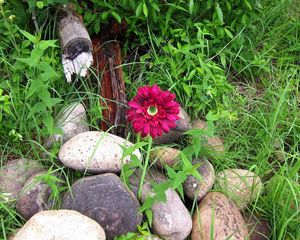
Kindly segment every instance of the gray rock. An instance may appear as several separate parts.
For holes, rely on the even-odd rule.
[[[167,180],[166,176],[161,173],[155,169],[153,168],[151,168],[147,170],[144,182],[144,184],[148,182],[151,183],[161,183]],[[138,197],[138,191],[141,179],[142,171],[142,169],[138,169],[134,171],[134,172],[129,178],[129,184],[131,191],[136,195],[134,196]]]
[[[236,203],[237,206],[241,209],[245,208],[260,195],[262,188],[262,183],[260,178],[254,173],[250,171],[242,169],[227,169],[217,174],[216,178],[215,187],[218,190],[222,192],[229,198]]]
[[[175,190],[170,188],[165,192],[166,196],[166,202],[155,202],[151,208],[153,215],[153,220],[152,224],[153,232],[160,237],[166,240],[182,240],[187,238],[191,231],[192,227],[192,221],[191,216],[178,195]],[[144,202],[148,196],[153,194],[151,185],[148,181],[143,187],[142,200]]]
[[[125,147],[129,147],[133,145],[133,144],[126,140],[118,136],[103,132],[95,131],[90,131],[88,132],[81,133],[72,138],[64,144],[61,148],[59,152],[59,160],[66,166],[76,170],[85,171],[92,173],[103,173],[110,172],[117,173],[121,171],[123,164],[130,162],[130,156],[126,156],[123,160],[122,157],[123,151],[121,146]],[[141,155],[138,149],[133,152],[141,160]]]
[[[192,240],[205,240],[209,239],[220,240],[228,239],[243,240],[248,239],[249,235],[245,222],[241,214],[238,209],[233,202],[228,199],[224,194],[216,192],[210,192],[201,200],[199,205],[193,217],[193,221]]]
[[[102,227],[95,221],[75,211],[67,210],[52,210],[48,211],[43,211],[36,214],[28,221],[16,235],[13,240],[55,240],[81,240],[85,239],[92,240],[105,240],[106,238],[105,233]]]
[[[197,170],[201,176],[200,180],[195,177],[191,175],[188,176],[183,185],[183,188],[186,195],[192,200],[196,199],[195,198],[199,201],[212,189],[215,179],[215,174],[214,169],[212,165],[207,159],[203,158],[193,160],[193,165],[197,164],[201,164],[200,165]]]
[[[141,225],[142,217],[138,210],[140,205],[133,193],[125,187],[117,175],[111,173],[87,177],[78,180],[71,186],[71,192],[66,193],[62,201],[62,209],[73,209],[97,221],[104,229],[106,233],[107,239],[112,239],[116,236],[136,231],[139,224]]]
[[[73,137],[80,133],[89,131],[89,127],[87,121],[87,117],[86,112],[84,107],[81,103],[75,102],[77,103],[72,103],[70,104],[58,115],[56,124],[55,125],[62,130],[63,134],[56,134],[52,136],[46,140],[45,147],[48,148],[52,146],[55,142],[59,142],[64,143]]]
[[[182,136],[183,138],[183,133],[191,129],[190,118],[186,112],[181,106],[180,109],[180,113],[177,115],[181,118],[180,119],[176,121],[176,126],[175,128],[170,130],[169,133],[165,133],[158,137],[154,138],[154,143],[157,144],[163,144],[172,143],[181,138]]]
[[[17,203],[16,208],[18,212],[21,216],[27,220],[37,213],[44,210],[48,210],[51,209],[52,205],[52,201],[48,201],[51,194],[51,190],[50,186],[39,180],[37,180],[37,178],[47,173],[47,171],[42,171],[32,175],[27,181],[22,189],[21,188],[20,194],[17,200]]]
[[[150,158],[151,161],[154,162],[157,167],[161,168],[165,165],[172,167],[181,160],[180,155],[180,150],[176,149],[177,148],[165,147],[159,147],[154,149],[151,151]]]
[[[25,159],[16,159],[6,162],[0,169],[0,192],[7,196],[8,200],[16,199],[20,191],[29,177],[35,173],[43,169],[42,165],[37,161]]]

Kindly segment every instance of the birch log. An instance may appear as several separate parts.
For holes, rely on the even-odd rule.
[[[66,6],[61,6],[58,10],[58,34],[62,51],[62,62],[67,82],[71,82],[73,73],[84,77],[85,77],[87,73],[89,68],[93,62],[93,58],[92,53],[93,48],[91,40],[89,35],[82,21],[73,8],[71,4],[67,4]]]

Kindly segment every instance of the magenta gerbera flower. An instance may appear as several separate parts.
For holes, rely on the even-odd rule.
[[[127,119],[132,122],[132,125],[136,133],[140,133],[142,137],[144,137],[150,134],[154,138],[157,136],[161,136],[163,132],[169,132],[170,129],[176,127],[176,122],[179,118],[179,104],[175,100],[176,96],[169,91],[163,91],[156,85],[150,86],[144,86],[139,88],[136,95],[129,103],[130,108],[127,113]]]

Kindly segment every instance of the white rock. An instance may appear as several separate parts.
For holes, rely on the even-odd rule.
[[[58,116],[58,119],[56,123],[56,126],[62,130],[63,134],[57,134],[47,139],[45,146],[48,148],[49,147],[55,142],[61,141],[63,144],[71,138],[80,133],[89,131],[89,127],[87,123],[87,117],[86,112],[84,107],[81,103],[75,102],[77,103],[72,103],[70,104],[64,109],[62,111]]]
[[[81,133],[72,138],[64,144],[61,148],[59,152],[59,158],[62,163],[66,166],[76,170],[86,171],[92,173],[102,173],[111,172],[116,173],[121,171],[122,165],[131,161],[130,156],[126,156],[123,160],[122,157],[123,151],[121,147],[129,147],[133,145],[132,143],[120,137],[105,132],[93,131]],[[133,152],[134,156],[135,154],[141,160],[141,155],[138,149]]]
[[[91,240],[105,240],[106,238],[105,233],[102,227],[95,221],[75,211],[69,210],[53,210],[47,211],[40,212],[34,215],[22,228],[16,235],[13,240],[80,240],[86,239]]]

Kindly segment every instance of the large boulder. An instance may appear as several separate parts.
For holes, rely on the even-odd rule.
[[[77,180],[72,186],[69,192],[66,193],[62,201],[62,209],[70,209],[75,210],[97,221],[104,229],[108,239],[114,239],[114,237],[131,232],[136,231],[139,224],[141,224],[142,216],[139,212],[139,203],[133,193],[129,189],[125,187],[118,176],[114,174],[108,173],[84,178]]]

